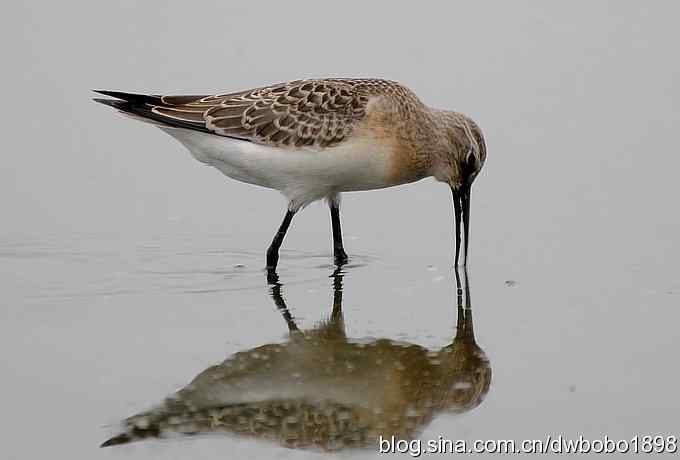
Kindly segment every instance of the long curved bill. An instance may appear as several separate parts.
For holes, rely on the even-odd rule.
[[[455,266],[459,266],[466,267],[468,256],[469,228],[470,212],[470,186],[463,186],[457,190],[451,188],[454,206],[454,210],[456,226],[455,233]],[[460,258],[461,242],[463,246],[463,259],[461,264]]]

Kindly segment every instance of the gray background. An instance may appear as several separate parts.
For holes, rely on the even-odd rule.
[[[153,441],[116,449],[96,450],[121,418],[157,402],[206,367],[239,350],[282,340],[285,329],[266,292],[263,252],[282,216],[284,200],[274,192],[231,181],[194,161],[177,142],[156,129],[123,118],[90,101],[90,88],[189,93],[230,91],[302,77],[345,76],[385,77],[406,83],[429,105],[463,111],[477,120],[487,136],[488,162],[474,189],[472,207],[471,275],[477,338],[492,362],[493,382],[485,403],[465,416],[437,418],[422,438],[541,438],[548,434],[627,437],[637,434],[678,434],[677,360],[680,288],[677,201],[679,76],[677,2],[416,2],[404,7],[395,2],[62,2],[13,2],[2,7],[3,159],[0,163],[0,345],[2,458],[40,458],[57,453],[70,458],[214,458],[235,455],[295,457],[321,455],[228,436],[165,442]],[[345,279],[345,312],[350,335],[398,338],[437,349],[451,339],[455,318],[451,281],[452,213],[447,188],[428,180],[391,190],[347,194],[342,205],[346,247],[354,262]],[[330,227],[325,206],[313,205],[297,216],[282,253],[281,273],[290,307],[303,326],[311,326],[330,309]]]

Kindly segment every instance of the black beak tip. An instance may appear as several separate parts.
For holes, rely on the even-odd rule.
[[[467,264],[469,235],[470,191],[470,186],[463,186],[457,188],[451,187],[453,203],[454,203],[455,223],[456,221],[455,238],[456,248],[455,255],[455,266],[465,268]],[[461,263],[460,259],[461,245],[463,248],[463,259]]]

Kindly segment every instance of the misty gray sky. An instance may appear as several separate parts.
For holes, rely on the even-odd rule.
[[[274,192],[228,180],[216,171],[196,163],[181,146],[160,131],[122,118],[91,101],[90,88],[185,93],[230,91],[294,78],[316,76],[371,76],[395,79],[408,85],[429,105],[463,111],[477,120],[486,134],[489,159],[475,191],[473,228],[521,209],[545,231],[568,226],[578,232],[586,229],[575,215],[620,219],[622,225],[638,225],[627,210],[636,208],[638,220],[663,221],[677,196],[675,135],[678,119],[677,3],[595,2],[580,6],[561,2],[449,2],[437,4],[380,2],[297,3],[167,2],[161,7],[130,1],[108,2],[11,3],[4,7],[4,104],[3,117],[5,154],[0,170],[0,205],[4,211],[1,234],[152,231],[186,218],[219,230],[232,226],[236,217],[245,226],[255,225],[255,215],[272,215],[272,223],[279,219],[284,200]],[[420,201],[444,203],[447,194],[428,181],[397,190],[346,195],[347,211],[363,215],[379,208],[389,215],[406,210],[417,213]],[[299,230],[313,233],[327,224],[314,217]],[[593,208],[576,205],[586,195]]]

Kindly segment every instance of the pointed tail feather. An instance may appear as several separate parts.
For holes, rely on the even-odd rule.
[[[106,447],[130,443],[148,438],[157,438],[161,436],[161,430],[159,420],[155,420],[153,417],[149,417],[149,419],[145,419],[148,425],[143,428],[132,423],[127,424],[127,430],[109,439],[100,445],[100,447]]]
[[[123,92],[106,90],[93,90],[93,92],[118,99],[124,101],[131,103],[138,104],[163,104],[162,100],[160,95],[149,95]]]
[[[123,433],[113,437],[109,439],[100,445],[100,448],[129,443],[133,441],[133,440],[127,433]]]
[[[94,92],[115,98],[116,99],[93,98],[94,101],[114,108],[125,114],[137,119],[161,126],[190,129],[210,133],[201,117],[201,120],[182,119],[177,117],[169,116],[162,113],[163,110],[172,110],[170,105],[164,103],[161,96],[155,95],[147,95],[105,90],[93,90]]]

